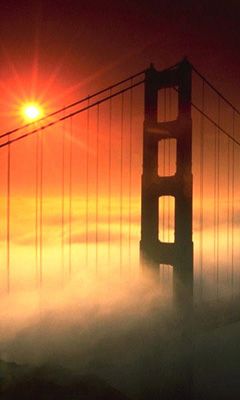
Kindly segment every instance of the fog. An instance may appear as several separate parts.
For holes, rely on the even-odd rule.
[[[159,282],[154,282],[148,274],[140,274],[133,277],[127,276],[97,279],[94,275],[80,274],[59,290],[43,290],[39,292],[17,292],[5,297],[2,301],[2,305],[0,313],[1,329],[1,349],[0,358],[5,361],[12,362],[23,365],[37,366],[46,365],[68,369],[75,373],[97,375],[114,386],[133,395],[137,395],[142,374],[142,370],[145,366],[144,358],[152,354],[157,343],[157,337],[164,334],[172,302],[170,294],[166,290]],[[162,328],[162,333],[156,329],[157,326]]]
[[[2,297],[0,315],[0,359],[4,361],[19,364],[23,370],[27,368],[33,371],[37,368],[41,368],[42,379],[63,384],[73,377],[96,376],[131,399],[159,398],[159,394],[165,399],[173,399],[188,387],[193,385],[194,398],[225,399],[231,384],[231,398],[237,398],[239,390],[236,378],[239,374],[235,368],[239,358],[238,339],[239,329],[238,324],[208,330],[192,331],[183,309],[174,303],[172,285],[167,283],[167,276],[164,280],[153,278],[148,272],[140,272],[134,275],[127,274],[98,277],[94,274],[86,273],[77,274],[61,288],[52,288],[35,291],[16,291],[8,296]],[[216,379],[220,379],[216,389],[215,385]]]

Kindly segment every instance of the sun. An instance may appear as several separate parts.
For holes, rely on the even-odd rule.
[[[31,122],[37,120],[43,116],[43,111],[40,105],[34,102],[30,103],[28,103],[23,106],[22,109],[22,114],[25,120]]]

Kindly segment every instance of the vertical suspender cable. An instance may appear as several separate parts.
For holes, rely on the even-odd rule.
[[[11,151],[10,144],[8,144],[7,149],[7,261],[7,289],[8,295],[10,292],[10,284],[11,286],[10,277],[10,201],[11,191],[10,193],[11,187],[10,188],[11,180]],[[9,140],[9,134],[8,136],[8,142]]]
[[[98,227],[99,223],[99,105],[97,105],[97,123],[96,142],[96,211],[95,209],[96,213],[96,274],[98,271],[98,237],[99,231],[98,233],[99,225]]]
[[[215,126],[214,131],[214,176],[213,195],[213,207],[214,211],[213,228],[213,244],[214,262],[214,269],[216,269],[217,249],[216,239],[217,237],[217,129]]]
[[[217,290],[217,297],[218,299],[219,291],[219,223],[220,215],[219,204],[220,184],[220,136],[219,127],[218,129],[217,127],[217,187],[216,191],[217,201],[217,211],[216,209],[217,217],[216,223],[217,235],[217,247],[216,252],[217,250],[216,270]],[[220,124],[220,97],[218,97],[218,127],[221,125]]]
[[[124,108],[124,94],[122,94],[121,97],[121,120],[120,125],[121,123],[120,130],[120,275],[122,271],[122,243],[123,239],[122,237],[123,231],[122,233],[123,223],[123,136]]]
[[[231,251],[231,287],[232,297],[234,294],[234,258],[235,234],[235,145],[236,144],[232,143],[232,207],[231,214],[232,212],[231,229],[232,248]],[[233,133],[233,138],[235,138],[235,112],[233,109],[233,119],[232,123],[233,123],[232,129]]]
[[[130,108],[129,117],[130,121],[129,144],[129,192],[128,213],[128,243],[129,263],[128,267],[130,271],[131,265],[131,234],[132,234],[131,230],[131,226],[132,216],[131,217],[132,209],[132,128],[133,108],[133,89],[130,89]],[[131,78],[131,87],[133,82]]]
[[[68,234],[69,238],[69,277],[71,277],[72,271],[72,167],[73,139],[72,122],[73,124],[72,117],[70,119],[70,136],[69,155],[69,230]]]
[[[218,131],[217,133],[217,129],[215,126],[214,133],[214,238],[213,236],[214,244],[214,269],[216,272],[217,254],[217,137]]]
[[[62,124],[62,161],[61,159],[62,165],[62,171],[61,194],[61,252],[62,280],[62,284],[64,284],[64,275],[65,263],[64,256],[65,258],[64,245],[64,237],[65,231],[64,233],[65,221],[65,121],[63,121]]]
[[[228,266],[227,271],[227,279],[229,283],[229,270],[230,242],[230,183],[231,185],[230,176],[230,145],[231,141],[230,138],[227,138],[227,262]]]
[[[111,177],[112,157],[111,151],[112,131],[112,100],[110,96],[109,105],[109,137],[108,156],[108,263],[110,267],[110,256],[111,236]],[[111,97],[112,92],[110,88],[110,92],[109,94]]]
[[[38,187],[39,167],[39,132],[36,133],[35,162],[35,259],[36,279],[36,285],[38,288],[39,282],[39,274],[38,255],[38,228],[39,230],[38,223],[38,216],[39,198]]]
[[[43,225],[43,137],[40,130],[40,180],[39,185],[40,183],[39,197],[40,195],[39,204],[39,270],[40,284],[40,288],[42,288],[43,280],[43,267],[42,263],[43,245],[43,239],[42,235]]]
[[[203,286],[202,288],[203,282],[203,217],[204,207],[203,203],[204,199],[203,194],[204,187],[203,189],[204,177],[204,117],[202,113],[201,115],[200,132],[200,216],[199,231],[200,229],[199,236],[199,247],[200,247],[199,251],[199,255],[200,259],[199,258],[200,274],[200,295],[202,298]],[[204,105],[205,97],[205,88],[204,81],[202,81],[202,105],[201,103],[202,110],[204,113],[205,103]]]
[[[88,268],[89,260],[89,245],[88,241],[89,231],[89,219],[88,221],[89,215],[89,163],[90,135],[90,111],[88,107],[87,112],[87,146],[86,165],[86,265]],[[88,101],[87,104],[89,107],[90,102],[88,97]]]

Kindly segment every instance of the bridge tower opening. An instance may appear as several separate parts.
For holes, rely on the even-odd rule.
[[[193,252],[192,229],[192,124],[191,114],[192,72],[191,64],[185,59],[180,63],[169,69],[158,71],[152,66],[146,71],[145,90],[144,128],[143,135],[143,160],[141,202],[141,236],[140,247],[142,263],[158,274],[160,264],[167,264],[173,266],[174,291],[179,300],[186,300],[191,303],[193,288]],[[175,200],[174,233],[174,243],[167,243],[159,240],[159,200],[160,196],[173,196]],[[176,170],[173,176],[159,176],[158,169],[158,150],[159,142],[168,139],[176,139]],[[178,114],[175,120],[158,122],[158,90],[172,88],[178,91]]]

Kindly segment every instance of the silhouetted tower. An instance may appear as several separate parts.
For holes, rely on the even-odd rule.
[[[179,299],[189,300],[191,304],[193,281],[193,253],[192,230],[192,131],[191,108],[191,86],[192,76],[190,63],[185,58],[181,63],[169,69],[158,72],[152,66],[146,71],[145,94],[145,112],[143,146],[143,158],[142,191],[141,199],[142,203],[141,218],[141,240],[140,245],[141,255],[144,259],[144,263],[158,273],[160,264],[173,265],[174,271],[175,293]],[[159,200],[160,196],[173,196],[175,200],[175,212],[174,243],[168,243],[159,241]],[[158,122],[158,91],[165,88],[176,88],[178,92],[178,115],[175,121]],[[158,176],[158,149],[159,141],[176,138],[176,173],[171,176]]]

